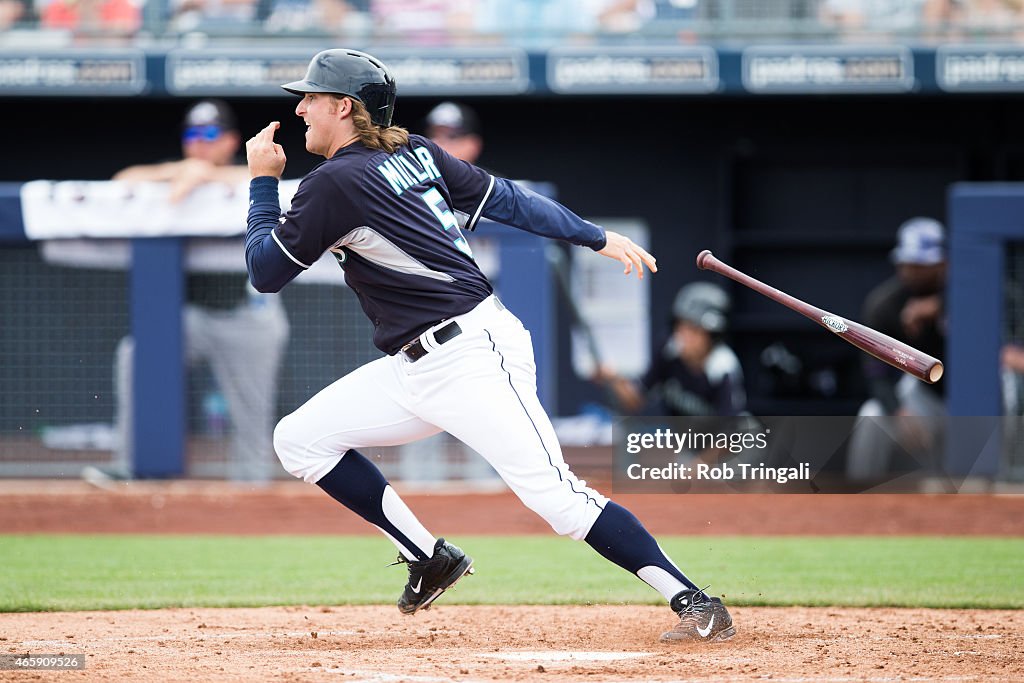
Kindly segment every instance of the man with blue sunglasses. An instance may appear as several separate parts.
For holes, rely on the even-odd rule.
[[[233,262],[223,269],[215,267],[187,273],[183,330],[187,363],[208,362],[226,405],[231,424],[231,451],[227,471],[229,478],[238,482],[263,483],[278,469],[271,441],[276,414],[277,377],[290,330],[283,306],[276,295],[258,294],[248,283],[245,273],[234,272]],[[233,111],[221,100],[202,100],[189,109],[181,127],[182,159],[127,168],[114,175],[114,180],[130,182],[169,182],[169,202],[180,202],[205,183],[220,183],[233,187],[249,180],[248,168],[238,157],[241,141]],[[92,467],[82,475],[101,486],[113,479],[132,479],[132,395],[133,338],[124,337],[117,348],[116,369],[118,448],[112,468],[101,470]]]
[[[182,159],[162,163],[131,166],[117,173],[113,179],[131,182],[170,182],[170,202],[179,202],[201,185],[211,182],[219,182],[234,185],[248,180],[247,168],[237,158],[241,142],[234,113],[225,102],[218,100],[202,100],[188,110],[182,125]]]

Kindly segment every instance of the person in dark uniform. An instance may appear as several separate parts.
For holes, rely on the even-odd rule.
[[[373,343],[386,354],[336,381],[278,423],[273,443],[287,471],[317,486],[384,532],[408,564],[409,579],[397,605],[407,615],[425,608],[472,568],[472,559],[458,548],[426,530],[361,449],[407,443],[445,430],[484,456],[522,501],[546,520],[556,532],[587,543],[601,555],[642,579],[664,596],[679,617],[675,627],[661,636],[667,640],[724,641],[736,634],[731,617],[719,599],[707,595],[679,570],[635,516],[578,479],[564,462],[554,430],[537,397],[531,336],[493,294],[491,285],[476,264],[453,212],[468,215],[465,229],[474,230],[482,215],[507,225],[589,248],[622,264],[626,275],[656,269],[655,258],[626,237],[583,220],[561,205],[449,155],[435,143],[392,124],[397,86],[388,69],[373,56],[340,48],[319,53],[311,61],[305,79],[282,86],[302,97],[295,112],[306,123],[306,150],[326,159],[303,179],[286,214],[281,213],[277,187],[286,163],[284,151],[273,139],[279,123],[273,122],[246,143],[251,180],[246,256],[251,281],[260,291],[278,291],[328,250],[336,257],[374,328]]]
[[[900,467],[917,467],[913,462],[934,466],[942,437],[942,418],[946,413],[944,402],[944,382],[930,384],[922,382],[866,354],[863,367],[871,398],[861,406],[857,416],[868,418],[860,423],[852,436],[847,458],[847,476],[852,480],[868,480],[883,477],[897,464],[894,460],[900,449],[914,461],[903,463]],[[871,291],[865,301],[862,317],[865,325],[910,345],[937,358],[945,357],[945,323],[944,292],[946,280],[945,232],[942,224],[931,218],[917,217],[904,222],[898,230],[898,244],[890,254],[896,273]]]
[[[672,416],[736,416],[747,410],[742,369],[736,355],[723,339],[728,324],[729,296],[720,286],[711,283],[697,282],[682,287],[675,298],[672,311],[672,333],[653,360],[646,373],[637,382],[627,379],[606,368],[602,368],[596,380],[608,384],[621,407],[627,412],[635,413],[647,407],[656,413]]]

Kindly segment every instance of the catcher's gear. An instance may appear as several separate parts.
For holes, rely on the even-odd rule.
[[[308,93],[328,93],[348,96],[358,100],[367,108],[373,123],[386,128],[391,125],[397,93],[396,82],[389,70],[378,60],[372,56],[355,50],[343,49],[331,49],[320,52],[311,60],[304,79],[284,84],[280,87],[291,93],[301,95]]]

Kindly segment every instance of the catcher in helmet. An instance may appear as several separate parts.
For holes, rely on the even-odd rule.
[[[628,412],[636,413],[647,407],[669,416],[717,416],[737,415],[745,412],[746,404],[742,370],[736,355],[724,340],[731,301],[727,293],[716,284],[697,282],[682,287],[675,298],[672,309],[672,333],[655,355],[647,372],[637,380],[628,379],[604,368],[597,379],[609,385],[620,405]]]

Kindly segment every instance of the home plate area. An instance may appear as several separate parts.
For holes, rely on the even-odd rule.
[[[408,682],[523,680],[588,681],[901,681],[961,681],[1024,680],[1024,611],[964,610],[793,608],[733,607],[738,633],[731,641],[714,645],[659,643],[658,635],[673,625],[673,616],[665,607],[613,605],[585,606],[466,606],[438,604],[429,611],[403,618],[394,606],[312,606],[226,609],[198,608],[97,612],[0,614],[0,653],[48,652],[85,653],[86,671],[60,673],[61,680],[247,681],[251,680]],[[24,680],[22,672],[0,671],[0,680]]]
[[[481,653],[481,656],[502,660],[511,661],[540,662],[562,662],[566,661],[581,662],[603,662],[612,661],[650,656],[653,653],[641,652],[575,651],[509,651],[493,653]]]

